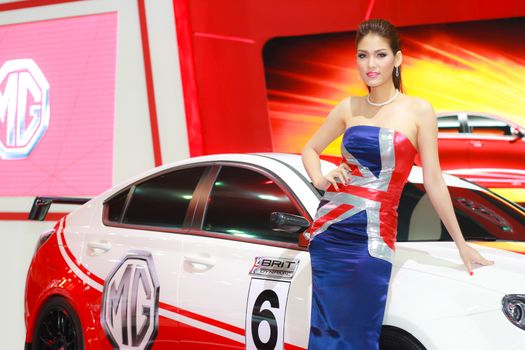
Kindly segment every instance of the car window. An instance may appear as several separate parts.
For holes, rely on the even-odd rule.
[[[142,225],[174,228],[178,228],[182,227],[188,206],[190,202],[197,184],[205,168],[206,167],[194,167],[161,174],[136,185],[134,188],[131,199],[124,214],[122,223],[136,225]],[[117,212],[117,206],[118,196],[113,199],[116,201],[114,212]],[[111,204],[110,202],[109,218],[111,218]]]
[[[490,135],[496,135],[500,136],[507,135],[511,135],[512,131],[510,125],[504,122],[497,119],[484,116],[469,115],[468,120],[469,132],[473,134]]]
[[[444,116],[440,116],[437,118],[438,122],[438,131],[444,133],[460,133],[461,129],[460,124],[460,122],[457,115],[446,115]]]
[[[127,189],[118,194],[114,197],[107,203],[108,211],[108,220],[115,222],[120,222],[126,199],[129,191],[129,187]]]
[[[292,201],[288,196],[273,180],[262,174],[253,170],[239,167],[223,166],[220,171],[213,185],[208,202],[203,224],[203,230],[230,234],[233,236],[264,239],[282,242],[297,243],[298,234],[272,230],[270,222],[270,216],[272,212],[283,212],[297,215],[301,215]]]
[[[487,192],[456,187],[448,187],[462,233],[467,240],[510,240],[525,241],[525,210],[493,194]],[[415,241],[451,241],[452,239],[433,207],[423,186],[419,184],[407,183],[405,187],[399,203],[398,232],[398,242]]]

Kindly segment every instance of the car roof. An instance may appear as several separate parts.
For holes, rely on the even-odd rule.
[[[115,185],[104,193],[106,195],[112,193],[152,175],[187,165],[196,165],[202,163],[225,162],[244,162],[254,164],[260,163],[260,157],[264,157],[267,159],[274,160],[284,164],[302,176],[306,181],[310,181],[302,162],[302,156],[299,154],[279,152],[258,152],[254,153],[224,153],[191,157],[150,169]],[[451,186],[479,190],[487,190],[475,184],[452,175],[443,174],[447,186]],[[423,184],[423,178],[422,169],[414,165],[408,178],[408,182]],[[332,162],[320,158],[321,170],[324,175],[337,166]]]
[[[447,111],[436,113],[436,116],[438,119],[442,117],[462,114],[476,116],[481,116],[488,117],[507,123],[512,124],[516,124],[516,122],[506,117],[486,112],[469,111],[465,110],[453,110],[451,111]]]
[[[268,157],[279,161],[285,163],[297,171],[307,179],[310,179],[304,167],[302,160],[302,156],[298,154],[289,153],[273,152],[260,152],[252,154]],[[323,174],[328,172],[337,165],[324,159],[320,159],[321,166],[321,170]]]

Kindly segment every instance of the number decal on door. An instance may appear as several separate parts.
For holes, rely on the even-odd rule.
[[[250,284],[247,306],[246,323],[246,340],[245,338],[246,349],[253,350],[282,350],[284,347],[284,334],[285,314],[290,282],[252,278]]]

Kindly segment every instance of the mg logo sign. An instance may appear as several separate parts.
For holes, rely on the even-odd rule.
[[[0,159],[18,159],[27,157],[38,143],[47,129],[49,122],[49,84],[41,70],[32,59],[16,59],[5,62],[0,69]]]
[[[103,289],[103,302],[101,310],[101,323],[105,332],[115,349],[148,349],[153,345],[153,341],[157,334],[158,326],[158,314],[159,286],[151,254],[143,251],[132,251],[120,262],[106,280]]]

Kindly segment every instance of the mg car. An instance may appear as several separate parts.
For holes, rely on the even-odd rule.
[[[523,160],[525,156],[525,130],[522,126],[495,115],[473,112],[449,112],[437,114],[441,165],[444,170],[455,169],[477,169],[481,168],[490,169],[523,169]]]
[[[307,349],[310,325],[311,271],[306,228],[311,224],[323,193],[310,183],[299,154],[254,153],[250,154],[219,154],[191,158],[154,169],[122,183],[83,204],[58,222],[52,230],[42,233],[28,272],[25,297],[26,349]],[[445,177],[463,234],[485,257],[496,262],[491,266],[474,265],[474,276],[468,274],[447,231],[434,211],[422,182],[421,168],[413,167],[398,207],[398,238],[381,337],[381,349],[523,349],[525,343],[525,209],[477,185],[449,175]],[[32,213],[33,218],[42,218],[53,201],[84,203],[82,199],[36,198]],[[322,159],[323,174],[337,165]]]
[[[511,197],[520,203],[525,203],[525,192],[521,189],[525,188],[525,171],[523,161],[525,157],[525,128],[504,118],[492,114],[464,111],[451,111],[437,114],[438,124],[438,144],[440,161],[442,169],[448,173],[467,179],[485,187],[497,189],[505,189],[501,193],[513,192]],[[416,164],[420,166],[420,160],[416,156]]]

